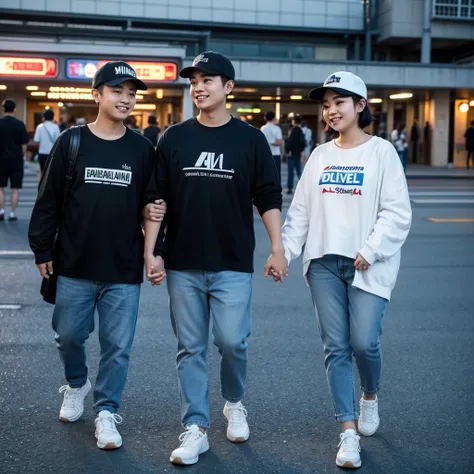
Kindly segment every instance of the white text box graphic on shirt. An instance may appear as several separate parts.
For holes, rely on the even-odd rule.
[[[130,185],[132,178],[132,172],[130,171],[115,169],[98,168],[92,167],[85,167],[85,174],[84,178],[86,183],[99,184],[108,184],[122,186],[126,186]]]

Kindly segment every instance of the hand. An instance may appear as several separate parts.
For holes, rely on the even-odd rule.
[[[268,259],[266,264],[264,267],[264,275],[266,278],[269,274],[273,277],[274,281],[279,281],[283,284],[283,277],[288,275],[288,262],[284,255],[283,251],[272,252],[272,253]]]
[[[162,200],[157,200],[152,203],[147,204],[143,210],[142,214],[144,218],[156,222],[161,222],[163,219],[167,209],[166,201]]]
[[[53,274],[53,263],[51,260],[50,262],[42,263],[43,264],[38,264],[37,267],[42,277],[49,279],[49,276]]]
[[[357,255],[356,259],[354,263],[355,269],[361,271],[365,271],[367,270],[369,266],[368,262],[364,259],[360,253],[357,253]]]
[[[149,256],[145,256],[146,278],[151,282],[152,286],[160,285],[166,277],[166,274],[164,270],[163,263],[163,258],[160,256],[155,256],[151,255]]]

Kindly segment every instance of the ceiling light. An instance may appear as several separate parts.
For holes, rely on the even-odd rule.
[[[43,91],[33,91],[35,92],[31,92],[30,95],[33,96],[43,97],[47,95],[47,93]]]
[[[474,100],[472,100],[469,102],[469,106],[474,107]]]
[[[468,112],[469,108],[469,104],[467,103],[463,103],[459,105],[459,111],[463,113],[464,113]]]
[[[226,103],[226,109],[228,109],[228,110],[232,108],[232,104],[228,103],[227,105]]]
[[[253,108],[252,111],[252,113],[257,114],[261,113],[261,109],[259,108]]]
[[[60,108],[64,107],[64,103],[62,102],[58,102],[57,106],[58,104],[58,108],[59,106]]]
[[[291,95],[290,98],[292,100],[302,100],[303,98],[303,96],[301,95]]]
[[[163,89],[157,89],[156,92],[156,96],[158,99],[162,99],[164,94],[164,93]]]
[[[268,101],[273,100],[273,97],[271,96],[262,96],[259,98],[263,101]]]
[[[0,85],[0,90],[7,90],[7,86],[5,85]]]
[[[383,101],[383,99],[381,98],[373,98],[369,100],[369,103],[374,104],[382,103]]]
[[[26,86],[26,90],[31,91],[36,91],[40,88],[37,86],[31,85],[33,86]]]
[[[141,100],[144,99],[144,96],[140,94],[137,94],[136,97],[137,100]]]
[[[397,94],[393,94],[389,96],[391,100],[402,99],[407,99],[413,97],[413,94],[411,93],[399,93]]]
[[[137,104],[134,109],[135,110],[156,110],[156,104]]]
[[[232,100],[233,99],[236,97],[233,95],[228,95],[227,98],[228,99]]]

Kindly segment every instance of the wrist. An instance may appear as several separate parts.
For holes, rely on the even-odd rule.
[[[284,255],[284,248],[281,244],[281,246],[277,246],[273,247],[272,245],[271,253],[275,255]]]

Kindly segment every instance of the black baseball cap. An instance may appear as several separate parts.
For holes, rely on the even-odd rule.
[[[191,66],[181,69],[179,75],[183,78],[190,78],[194,69],[198,69],[203,72],[213,75],[223,75],[234,81],[235,77],[235,70],[230,60],[222,54],[212,51],[208,51],[200,54],[194,59]]]
[[[123,61],[112,61],[105,64],[97,70],[94,76],[92,84],[92,88],[97,88],[102,85],[115,86],[119,85],[126,81],[132,81],[135,83],[137,90],[147,90],[147,87],[144,82],[138,79],[135,70],[130,65]]]

